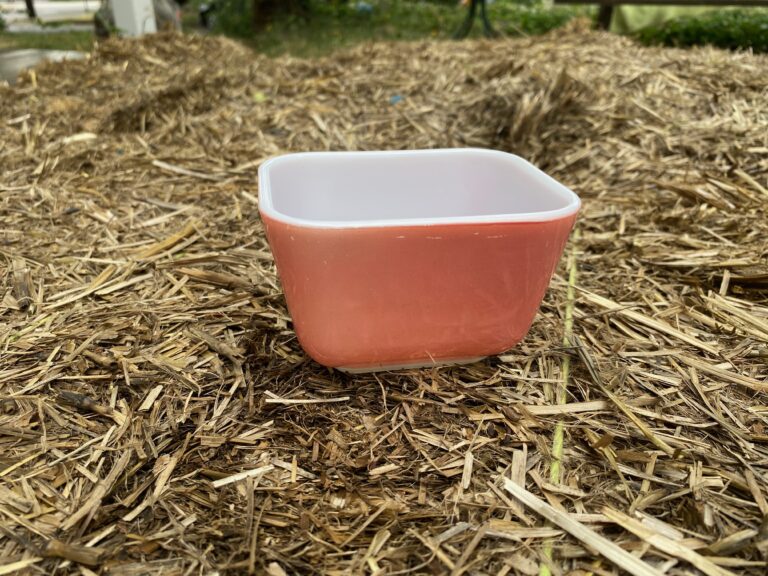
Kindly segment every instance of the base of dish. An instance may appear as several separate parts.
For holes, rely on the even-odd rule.
[[[479,361],[487,356],[452,359],[427,359],[406,363],[381,365],[361,366],[353,366],[355,367],[346,366],[336,367],[336,369],[349,374],[359,374],[384,371],[390,371],[425,368],[444,366],[462,365],[471,364]]]

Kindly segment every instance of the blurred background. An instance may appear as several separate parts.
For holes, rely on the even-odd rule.
[[[242,39],[257,51],[273,55],[287,53],[299,56],[317,56],[365,40],[409,40],[425,38],[447,39],[455,36],[468,14],[470,0],[189,0],[185,2],[153,0],[158,28],[179,27],[192,34],[222,34]],[[630,35],[645,43],[678,46],[711,45],[731,49],[750,49],[756,52],[768,51],[768,8],[759,7],[617,5],[608,16],[595,4],[543,0],[487,0],[487,16],[496,33],[508,36],[527,36],[541,34],[564,25],[575,18],[603,19],[614,33]],[[86,51],[98,35],[108,34],[112,25],[109,2],[96,0],[2,0],[0,4],[0,51],[29,48]],[[484,33],[478,13],[477,21],[467,35],[479,36]]]

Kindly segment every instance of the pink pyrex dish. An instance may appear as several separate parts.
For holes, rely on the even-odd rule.
[[[299,342],[312,359],[327,366],[356,371],[376,370],[470,361],[503,352],[518,343],[529,330],[576,219],[580,204],[577,195],[521,158],[504,152],[476,149],[377,152],[320,152],[290,154],[267,160],[259,169],[259,207]]]

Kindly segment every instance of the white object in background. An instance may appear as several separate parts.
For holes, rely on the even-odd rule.
[[[156,22],[153,3],[152,0],[110,0],[111,7],[113,12],[115,25],[122,35],[136,37],[157,32]]]
[[[85,53],[73,51],[63,51],[28,49],[0,52],[0,82],[7,81],[13,84],[20,73],[25,70],[33,67],[44,61],[57,61],[75,59],[81,59],[85,57]]]

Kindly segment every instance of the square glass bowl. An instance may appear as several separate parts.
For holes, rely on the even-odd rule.
[[[288,154],[265,161],[259,168],[259,208],[300,345],[319,364],[350,371],[369,371],[468,362],[504,352],[519,342],[529,330],[565,246],[581,205],[577,195],[517,155],[482,149],[433,150],[373,152],[315,152]]]

